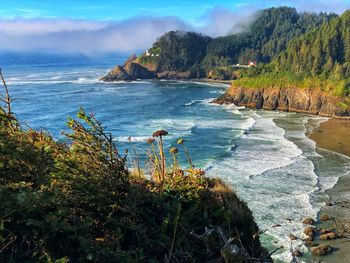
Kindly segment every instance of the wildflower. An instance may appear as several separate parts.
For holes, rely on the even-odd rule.
[[[185,154],[187,155],[188,161],[190,165],[191,170],[193,167],[194,169],[193,163],[192,165],[192,160],[189,154],[187,147],[186,147],[184,142],[186,141],[182,138],[179,138],[177,142],[178,145],[181,145],[179,144],[183,145],[184,151],[185,149]]]
[[[155,137],[159,137],[159,147],[161,159],[161,171],[162,176],[161,183],[161,189],[162,189],[165,176],[166,172],[166,159],[164,154],[163,143],[162,136],[164,136],[168,135],[168,132],[164,130],[159,130],[155,132],[154,132],[152,136]]]
[[[204,176],[205,175],[205,171],[200,169],[191,169],[190,172],[191,170],[192,174],[199,176]]]
[[[154,142],[156,140],[153,138],[149,138],[145,141],[150,144]]]
[[[184,139],[183,138],[179,138],[177,142],[177,144],[183,144],[184,143]]]
[[[175,154],[179,153],[178,152],[178,148],[174,147],[170,149],[170,153]]]
[[[154,132],[152,136],[155,137],[159,137],[168,135],[168,132],[164,130],[161,130]]]

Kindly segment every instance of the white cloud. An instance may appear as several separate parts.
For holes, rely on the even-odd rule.
[[[239,7],[235,11],[231,11],[227,9],[221,8],[214,8],[208,11],[205,16],[201,19],[204,26],[197,28],[197,30],[214,37],[237,33],[243,31],[246,27],[246,25],[250,23],[254,18],[252,14],[257,9],[253,8],[248,9],[244,7]]]
[[[296,7],[300,11],[311,11],[315,12],[324,11],[341,13],[350,7],[350,0],[344,1],[337,0],[329,1],[322,0],[318,1],[314,0],[305,1],[301,0],[263,2],[258,5],[247,2],[232,10],[221,8],[212,8],[201,18],[193,23],[197,26],[185,22],[175,17],[154,17],[150,16],[136,17],[121,22],[60,19],[56,18],[28,19],[22,18],[0,19],[0,51],[31,52],[75,53],[89,55],[96,55],[113,52],[128,53],[139,51],[151,46],[158,37],[170,30],[188,30],[197,31],[212,36],[220,36],[242,31],[253,18],[252,14],[258,9],[274,5],[287,5]],[[36,10],[22,10],[30,14]]]
[[[24,19],[0,20],[0,27],[3,31],[0,35],[0,50],[19,52],[41,51],[60,53],[78,53],[88,55],[92,55],[101,53],[116,52],[127,53],[143,49],[151,45],[157,37],[170,30],[189,30],[189,26],[176,18],[169,17],[163,18],[152,18],[140,17],[120,22],[104,22],[81,20],[41,19],[32,19],[28,20]]]

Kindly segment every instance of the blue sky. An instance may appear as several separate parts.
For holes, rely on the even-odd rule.
[[[0,15],[7,17],[54,17],[99,20],[123,20],[138,15],[161,16],[176,16],[188,21],[193,21],[201,17],[209,9],[218,6],[233,9],[239,6],[246,4],[246,2],[241,0],[224,1],[212,0],[174,0],[170,1],[158,0],[147,0],[143,1],[137,0],[100,0],[96,1],[88,0],[50,0],[46,1],[40,0],[1,0]]]
[[[295,7],[298,11],[319,12],[334,12],[340,14],[350,7],[350,0],[272,0],[266,1],[232,0],[228,1],[216,0],[94,0],[0,0],[0,52],[43,52],[66,53],[81,53],[87,55],[116,52],[125,53],[137,52],[151,46],[158,37],[170,30],[188,30],[200,32],[213,37],[240,32],[243,24],[254,19],[257,10],[274,6],[288,6]]]
[[[225,8],[233,11],[245,6],[256,9],[279,5],[297,6],[300,9],[320,11],[322,10],[327,11],[341,12],[343,6],[350,6],[350,0],[332,0],[328,1],[322,0],[318,1],[298,0],[286,0],[278,1],[274,0],[266,1],[258,1],[236,0],[225,1],[221,0],[173,0],[169,1],[159,0],[79,0],[1,0],[0,13],[0,17],[5,18],[23,17],[26,18],[67,18],[80,19],[103,20],[123,20],[131,17],[140,15],[145,16],[175,16],[189,22],[193,22],[201,19],[208,10],[217,7]]]

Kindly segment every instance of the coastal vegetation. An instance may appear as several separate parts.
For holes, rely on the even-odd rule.
[[[149,144],[148,163],[144,168],[137,165],[128,168],[127,155],[119,152],[112,136],[94,116],[80,109],[76,118],[68,118],[67,124],[69,132],[64,133],[65,139],[61,141],[55,141],[49,133],[23,127],[11,110],[11,99],[6,88],[6,95],[1,97],[5,104],[0,110],[0,262],[260,262],[271,262],[270,255],[260,244],[258,228],[249,209],[235,194],[231,188],[218,179],[206,177],[204,171],[194,166],[184,140],[180,138],[171,149],[164,147],[164,142],[168,133],[164,130],[156,131],[145,143]],[[188,162],[188,167],[181,167],[178,160],[183,148]]]
[[[269,65],[263,65],[260,67],[249,69],[244,78],[234,84],[238,86],[257,87],[267,87],[271,85],[281,86],[286,85],[303,88],[308,88],[317,87],[326,92],[336,96],[347,98],[350,94],[350,33],[349,29],[350,23],[350,11],[346,11],[341,17],[337,16],[308,32],[291,40],[286,49],[279,54]]]

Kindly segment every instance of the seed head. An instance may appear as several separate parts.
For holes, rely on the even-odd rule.
[[[155,137],[159,137],[168,135],[168,132],[164,130],[161,130],[154,132],[152,136]]]
[[[173,154],[177,154],[178,152],[178,148],[174,147],[170,149],[170,153]]]
[[[152,143],[156,140],[153,138],[148,138],[147,141],[147,143],[151,144]]]

